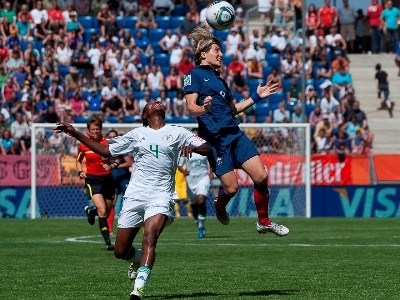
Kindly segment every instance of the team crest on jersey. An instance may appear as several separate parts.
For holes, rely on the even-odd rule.
[[[164,142],[169,144],[173,142],[173,136],[169,134],[165,135],[162,137],[162,139]]]
[[[190,85],[191,85],[191,75],[186,75],[184,78],[184,87]]]

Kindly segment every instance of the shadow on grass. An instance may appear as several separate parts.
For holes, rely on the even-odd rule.
[[[245,292],[235,293],[229,294],[230,297],[251,296],[257,297],[264,296],[288,296],[298,294],[301,290],[260,290],[262,291]],[[228,296],[228,294],[217,293],[207,292],[197,292],[199,293],[183,294],[172,294],[168,295],[152,296],[148,297],[148,299],[176,299],[205,297]]]

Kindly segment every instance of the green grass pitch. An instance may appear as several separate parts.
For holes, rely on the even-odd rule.
[[[279,219],[292,230],[287,237],[279,238],[272,234],[260,235],[255,231],[254,219],[236,218],[227,226],[220,225],[216,219],[207,220],[207,237],[199,240],[193,220],[178,220],[166,229],[161,236],[157,250],[157,258],[146,293],[146,299],[250,299],[400,299],[400,236],[399,231],[400,219]],[[38,220],[0,220],[0,299],[129,299],[131,284],[127,277],[127,263],[114,258],[113,254],[105,250],[97,225],[91,227],[84,219],[42,219]],[[140,234],[135,244],[139,246],[141,238]]]

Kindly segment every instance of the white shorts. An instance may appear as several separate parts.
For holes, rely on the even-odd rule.
[[[210,179],[208,175],[203,177],[198,180],[194,180],[194,183],[190,183],[190,181],[188,181],[188,187],[187,191],[190,205],[191,204],[195,204],[196,202],[196,195],[201,195],[208,196],[209,191],[210,187]]]
[[[172,224],[175,219],[174,202],[173,198],[157,198],[149,200],[143,200],[128,198],[124,197],[123,204],[121,211],[118,218],[118,228],[131,228],[144,227],[144,222],[149,218],[158,214],[162,214],[167,216],[168,220],[166,226]]]

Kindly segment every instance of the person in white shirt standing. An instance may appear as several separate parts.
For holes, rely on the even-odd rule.
[[[206,218],[206,202],[210,187],[213,174],[209,165],[207,157],[194,153],[191,158],[181,157],[178,164],[178,170],[185,175],[187,186],[187,193],[194,217],[198,227],[198,238],[204,238],[206,234],[205,224]],[[192,131],[197,135],[197,129]]]
[[[353,7],[349,6],[349,0],[343,0],[343,7],[339,8],[338,12],[340,24],[340,33],[344,38],[345,40],[349,41],[349,49],[352,54],[354,52],[355,32],[355,19],[356,15],[355,11]]]
[[[129,299],[141,299],[155,261],[155,251],[158,238],[165,227],[174,221],[173,197],[175,172],[177,167],[179,155],[190,158],[193,152],[203,155],[211,155],[212,150],[204,141],[184,128],[165,124],[165,111],[161,102],[153,101],[147,104],[143,112],[143,127],[137,128],[121,136],[109,140],[106,146],[92,140],[76,130],[68,123],[58,123],[54,130],[62,131],[77,139],[93,151],[103,157],[113,157],[128,153],[133,154],[135,163],[129,184],[124,195],[123,206],[118,221],[118,230],[115,245],[114,254],[117,258],[125,260],[131,263],[128,273],[130,279],[135,279],[134,288]],[[142,244],[143,249],[137,249],[131,245],[143,225],[144,229]]]
[[[47,12],[43,7],[42,1],[37,1],[36,4],[36,8],[31,11],[30,14],[35,25],[39,25],[41,24],[41,20],[44,19],[46,22],[47,24],[48,18],[48,14]]]

